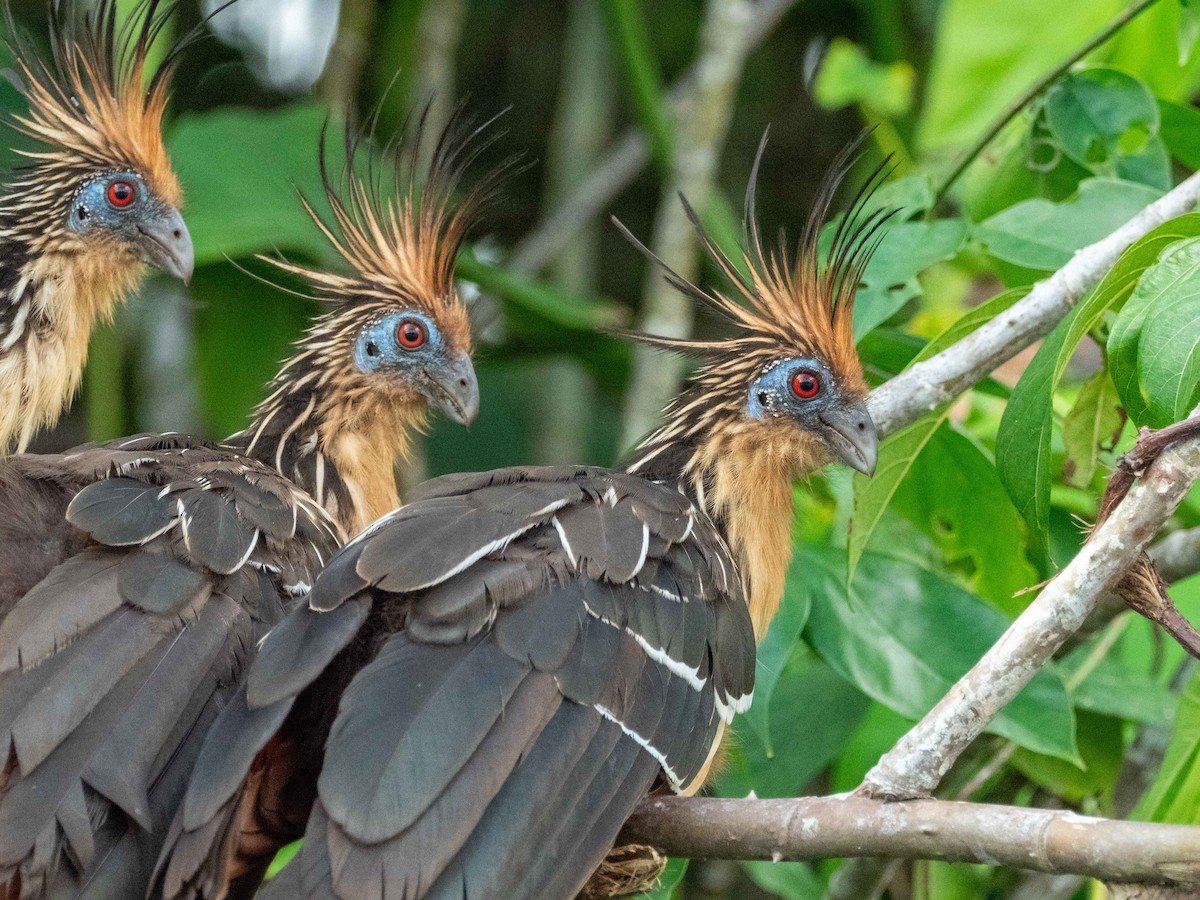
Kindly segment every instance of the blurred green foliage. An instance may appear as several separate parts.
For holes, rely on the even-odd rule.
[[[511,106],[479,170],[520,152],[530,164],[511,178],[461,258],[459,273],[475,301],[483,411],[470,433],[438,421],[406,476],[520,463],[615,462],[629,369],[629,348],[598,331],[635,322],[647,264],[606,222],[613,213],[647,241],[666,202],[661,190],[677,157],[669,88],[695,64],[700,23],[721,0],[601,0],[596,5],[535,0],[341,0],[341,32],[321,81],[301,97],[260,86],[236,51],[210,39],[188,50],[177,78],[166,142],[184,186],[199,267],[185,301],[156,279],[115,324],[96,335],[84,399],[43,449],[150,427],[189,429],[214,438],[238,429],[316,305],[263,282],[304,290],[255,257],[279,254],[317,266],[339,265],[297,200],[300,192],[324,210],[316,153],[326,121],[331,169],[342,166],[341,122],[372,122],[381,142],[434,93],[434,113],[461,94],[482,119]],[[751,53],[730,102],[733,122],[702,218],[723,247],[736,243],[739,201],[763,128],[773,126],[756,193],[763,234],[798,233],[825,166],[866,125],[874,125],[864,168],[890,152],[896,172],[873,202],[901,207],[863,279],[854,324],[869,377],[876,384],[1003,312],[1080,248],[1106,235],[1200,164],[1198,9],[1194,0],[1158,0],[1074,65],[1056,69],[1124,9],[1124,0],[816,0],[794,4]],[[939,409],[884,442],[874,480],[832,471],[797,489],[796,551],[782,608],[759,652],[756,705],[735,723],[728,764],[712,790],[726,797],[851,790],[874,762],[992,643],[1045,580],[1077,550],[1110,468],[1141,425],[1159,426],[1187,415],[1200,396],[1200,214],[1171,220],[1138,242],[1033,355],[1007,366],[950,409]],[[1127,613],[1079,641],[1036,677],[946,778],[943,794],[987,801],[1070,806],[1088,812],[1193,822],[1200,807],[1200,684],[1179,650]],[[675,861],[655,897],[819,898],[836,864],[696,865]],[[894,898],[1006,897],[1022,876],[980,866],[907,864],[892,884]],[[538,227],[587,198],[578,194],[626,132],[648,136],[645,163],[578,228]],[[950,185],[953,163],[1032,83],[1058,72]],[[174,310],[166,326],[190,351],[167,376],[154,367],[159,308]],[[563,240],[534,265],[522,263],[530,233]],[[17,17],[36,37],[44,26],[39,0],[21,0]],[[1185,613],[1200,614],[1200,580],[1172,588]],[[1171,527],[1200,526],[1200,498],[1182,506]],[[20,109],[17,92],[0,87],[0,109]],[[182,3],[182,23],[199,19],[195,3]],[[167,380],[151,398],[142,386]]]

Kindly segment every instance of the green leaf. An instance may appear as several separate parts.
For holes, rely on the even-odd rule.
[[[883,704],[872,701],[863,721],[832,766],[830,787],[832,792],[851,792],[860,785],[868,772],[915,724],[915,720],[901,716]]]
[[[1123,386],[1123,365],[1132,373],[1137,338],[1131,338],[1129,328],[1120,329],[1121,321],[1127,319],[1138,295],[1126,302],[1145,271],[1165,248],[1200,227],[1200,216],[1192,213],[1159,226],[1129,247],[1089,297],[1069,314],[1043,342],[1011,394],[997,433],[996,455],[1001,477],[1013,501],[1040,540],[1047,536],[1050,500],[1050,452],[1053,394],[1067,363],[1082,337],[1100,323],[1109,310],[1125,305],[1110,334],[1108,347],[1113,382],[1131,416],[1137,421],[1139,412],[1129,404]],[[1131,374],[1125,378],[1125,389],[1136,391],[1136,377]]]
[[[828,109],[839,109],[855,104],[862,104],[880,116],[892,118],[906,114],[911,109],[915,76],[912,66],[906,62],[882,63],[872,60],[860,46],[843,37],[837,37],[830,43],[813,86],[813,95],[819,105]]]
[[[1067,156],[1096,174],[1114,176],[1144,183],[1163,190],[1170,188],[1170,175],[1167,157],[1158,135],[1160,122],[1157,102],[1148,87],[1132,75],[1112,68],[1095,66],[1069,73],[1047,91],[1044,108],[1046,124],[1052,137]]]
[[[879,447],[877,466],[873,477],[855,475],[852,482],[854,490],[854,514],[850,522],[848,541],[848,575],[851,579],[868,543],[901,483],[910,471],[915,461],[941,423],[945,420],[946,412],[921,419],[885,440]]]
[[[1003,634],[1011,621],[972,594],[922,568],[871,552],[863,555],[849,591],[840,575],[841,561],[836,551],[811,546],[800,549],[810,570],[805,584],[813,600],[806,636],[830,666],[870,696],[908,718],[918,718],[925,714]],[[1078,763],[1073,714],[1058,668],[1050,665],[1038,672],[1020,694],[988,725],[988,729],[1034,751]]]
[[[1148,329],[1171,307],[1173,312],[1172,320],[1186,329],[1188,322],[1178,323],[1179,314],[1186,314],[1189,303],[1179,304],[1176,297],[1181,294],[1191,297],[1194,292],[1195,269],[1200,251],[1200,239],[1193,237],[1200,229],[1200,216],[1193,214],[1175,221],[1178,225],[1154,243],[1159,254],[1143,266],[1126,302],[1111,327],[1107,347],[1114,385],[1123,405],[1136,424],[1164,424],[1171,419],[1166,410],[1174,408],[1177,396],[1192,380],[1182,368],[1176,374],[1165,370],[1159,361],[1183,364],[1189,354],[1184,343],[1172,342],[1172,352],[1165,360],[1159,356],[1160,349],[1143,340]],[[1171,335],[1154,328],[1155,336],[1171,339]],[[1154,402],[1150,401],[1148,391],[1155,391]],[[1142,358],[1143,348],[1147,349],[1147,360]]]
[[[299,251],[319,260],[331,251],[298,202],[298,188],[322,211],[327,211],[317,163],[319,134],[328,112],[314,105],[296,104],[270,110],[223,107],[215,111],[183,116],[166,136],[168,149],[186,195],[184,213],[195,248],[197,265],[277,249]],[[329,140],[327,149],[329,170],[335,172],[344,166],[344,147],[340,140]],[[245,136],[254,136],[254,150],[248,153]]]
[[[799,643],[779,678],[770,704],[763,704],[756,687],[753,709],[762,705],[769,710],[772,735],[775,741],[774,752],[768,753],[756,729],[750,729],[747,715],[734,720],[735,739],[730,746],[728,764],[717,781],[717,794],[727,797],[745,797],[752,791],[759,797],[787,797],[799,795],[809,782],[836,758],[859,725],[869,706],[869,701],[860,690],[831,669],[805,643]]]
[[[638,896],[645,900],[672,900],[677,894],[688,868],[689,860],[685,858],[671,858],[668,863],[655,888]]]
[[[1050,71],[1077,48],[1084,37],[1098,32],[1123,6],[1126,0],[1101,0],[1073,5],[1068,16],[1059,4],[1035,0],[948,0],[939,6],[936,37],[928,81],[923,92],[925,104],[917,132],[918,144],[925,150],[965,145],[982,133],[1023,90]]]
[[[197,344],[197,369],[206,434],[221,438],[246,427],[248,412],[267,395],[264,386],[277,372],[281,361],[290,355],[291,345],[317,312],[316,304],[265,287],[228,265],[208,265],[198,269],[190,287],[190,294],[196,302],[195,329]],[[248,310],[253,310],[253,327],[247,327]],[[264,265],[252,261],[250,269],[266,270]]]
[[[1141,184],[1109,178],[1089,178],[1080,183],[1078,193],[1071,199],[1058,204],[1041,198],[1023,201],[983,221],[972,230],[972,237],[982,243],[990,254],[1009,263],[1036,270],[1053,271],[1067,263],[1075,251],[1105,237],[1161,195],[1161,191]]]
[[[1011,503],[993,462],[979,445],[944,421],[915,461],[910,474],[895,495],[894,507],[935,541],[946,563],[959,570],[972,590],[1006,612],[1014,614],[1024,608],[1024,602],[1014,600],[1016,593],[1039,581],[1038,573],[1026,556],[1029,534],[1021,516]]]
[[[1124,756],[1124,745],[1120,720],[1087,712],[1079,712],[1077,732],[1081,766],[1020,748],[1012,758],[1013,766],[1037,784],[1070,803],[1077,804],[1088,798],[1104,799],[1110,796]]]
[[[1068,343],[1068,335],[1077,329],[1076,323],[1081,317],[1082,307],[1076,307],[1045,340],[1017,383],[1002,416],[996,439],[996,457],[1000,476],[1014,504],[1033,530],[1035,538],[1044,546],[1048,537],[1050,501],[1050,463],[1053,395],[1061,370],[1058,363],[1064,364],[1075,346]]]
[[[863,209],[864,214],[879,209],[899,209],[901,219],[907,221],[932,208],[934,201],[934,188],[932,176],[927,173],[920,172],[915,174],[889,179],[870,195]]]
[[[1096,469],[1099,451],[1112,449],[1119,438],[1125,422],[1125,417],[1108,371],[1104,368],[1088,378],[1063,422],[1062,434],[1064,449],[1064,474],[1066,483],[1083,488],[1089,486]]]
[[[664,100],[661,72],[655,53],[645,13],[639,0],[604,0],[600,6],[610,38],[625,75],[623,82],[627,85],[635,112],[652,145],[655,160],[665,171],[671,166],[674,135],[670,111]]]
[[[1072,703],[1078,708],[1141,723],[1164,724],[1171,721],[1177,706],[1177,700],[1168,687],[1144,672],[1136,671],[1109,655],[1098,663],[1071,692]],[[1089,642],[1060,664],[1068,681],[1092,649],[1093,643]]]
[[[772,620],[766,635],[756,650],[755,701],[745,715],[746,722],[755,732],[763,746],[768,757],[774,756],[769,713],[773,692],[795,648],[808,616],[810,605],[809,598],[803,587],[804,570],[793,562],[788,571],[785,592],[778,612]]]
[[[916,274],[936,263],[953,258],[962,247],[966,234],[966,223],[960,219],[945,219],[932,222],[905,222],[890,226],[863,274],[863,285],[856,295],[854,313],[854,332],[856,340],[889,318],[906,303],[922,293]]]
[[[457,276],[546,321],[574,330],[593,331],[626,325],[627,315],[624,308],[610,301],[576,294],[536,280],[513,270],[483,262],[477,258],[470,248],[466,248],[459,255],[456,266]]]
[[[1180,7],[1179,22],[1177,31],[1178,59],[1181,67],[1187,64],[1197,41],[1200,36],[1200,2],[1196,0],[1179,0]]]
[[[1139,820],[1183,824],[1200,824],[1200,673],[1196,673],[1190,680],[1181,695],[1171,738],[1163,761],[1153,783],[1132,814],[1132,818]]]
[[[270,879],[279,873],[296,854],[301,847],[302,841],[297,840],[284,846],[280,849],[272,860],[266,873],[265,878]]]
[[[744,861],[740,864],[755,884],[764,891],[787,900],[818,900],[824,895],[825,881],[815,873],[811,865],[795,862],[774,862],[758,860],[759,861]]]
[[[1147,399],[1153,424],[1164,425],[1185,418],[1196,403],[1200,381],[1200,239],[1194,239],[1171,249],[1162,261],[1146,273],[1141,281],[1156,280],[1160,272],[1171,285],[1157,303],[1153,304],[1153,313],[1145,318],[1138,342],[1138,373],[1142,393]]]
[[[1161,125],[1160,134],[1165,146],[1173,156],[1190,169],[1200,169],[1200,109],[1159,99]]]
[[[857,474],[853,477],[854,513],[850,523],[848,542],[848,572],[851,579],[858,561],[900,483],[908,473],[915,459],[946,415],[942,412],[922,419],[885,440],[879,448],[877,468],[873,478]],[[944,332],[926,345],[913,359],[914,363],[940,352],[1008,308],[1027,293],[1022,290],[1005,291],[966,313]]]

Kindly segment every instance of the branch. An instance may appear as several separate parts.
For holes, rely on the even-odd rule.
[[[894,857],[1001,865],[1051,873],[1073,873],[1114,882],[1200,882],[1200,827],[1128,822],[1080,816],[1074,812],[935,800],[890,803],[863,797],[843,795],[780,800],[741,800],[668,797],[644,800],[627,823],[619,840],[653,845],[671,855],[705,858],[806,861],[842,857]]]
[[[956,398],[1004,362],[1049,333],[1086,293],[1098,283],[1128,246],[1159,225],[1190,210],[1200,199],[1200,173],[1195,173],[1101,241],[1077,251],[1071,261],[1047,279],[1037,284],[1026,297],[1012,306],[1009,310],[942,352],[907,369],[873,391],[868,404],[879,434],[889,435]]]
[[[641,131],[631,130],[623,135],[597,165],[590,176],[516,246],[508,261],[510,266],[521,271],[538,271],[558,255],[587,223],[604,213],[613,199],[632,183],[653,157],[650,142]],[[757,0],[745,33],[746,52],[752,50],[760,44],[798,0]],[[693,103],[699,80],[699,64],[688,69],[666,93],[672,115],[678,116],[680,111]]]
[[[1163,451],[1094,531],[1075,558],[1054,578],[989,651],[913,729],[869,771],[859,791],[874,797],[899,799],[928,796],[965,749],[1081,625],[1106,592],[1114,587],[1139,558],[1143,549],[1183,499],[1200,472],[1200,438],[1193,437]]]
[[[1187,578],[1200,572],[1200,528],[1190,528],[1171,533],[1157,543],[1148,551],[1160,574],[1168,584]]]

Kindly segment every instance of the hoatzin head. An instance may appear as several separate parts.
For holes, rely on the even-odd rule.
[[[163,146],[161,127],[169,78],[180,41],[151,74],[148,54],[172,9],[157,0],[140,0],[127,20],[118,23],[116,0],[102,0],[80,21],[49,0],[51,60],[43,60],[18,35],[10,14],[8,20],[15,78],[29,105],[9,123],[29,140],[17,151],[27,162],[9,176],[0,190],[0,450],[24,449],[38,428],[53,424],[77,387],[93,325],[110,315],[117,301],[133,288],[149,263],[187,282],[194,263],[192,242],[179,212],[181,192]]]
[[[442,133],[427,168],[419,164],[420,124],[409,137],[409,150],[392,154],[392,171],[384,178],[371,162],[363,172],[354,160],[364,154],[355,139],[347,136],[347,166],[340,176],[331,173],[322,138],[321,171],[332,218],[324,219],[306,197],[301,202],[349,269],[341,274],[268,257],[262,259],[304,279],[328,309],[311,326],[272,384],[272,393],[257,411],[258,432],[249,449],[259,456],[262,434],[278,434],[293,442],[309,440],[342,472],[354,501],[356,524],[346,523],[351,533],[399,504],[394,489],[380,493],[378,484],[392,485],[391,470],[396,456],[406,454],[410,435],[424,427],[430,406],[459,424],[470,425],[478,412],[479,390],[471,359],[473,348],[468,311],[457,292],[453,275],[455,256],[480,207],[502,173],[500,169],[482,178],[461,198],[454,197],[462,172],[492,138],[478,139],[485,129],[468,126],[459,110]]]
[[[866,406],[867,391],[852,332],[853,301],[866,265],[892,212],[884,209],[866,212],[867,201],[883,176],[884,163],[874,171],[836,227],[827,254],[818,246],[834,195],[854,160],[856,143],[843,152],[825,178],[793,259],[783,246],[772,252],[764,249],[755,217],[754,184],[766,140],[764,135],[747,189],[745,275],[705,232],[693,210],[683,201],[707,252],[736,291],[732,294],[706,290],[666,269],[670,284],[735,327],[737,335],[723,340],[688,340],[634,334],[635,339],[699,359],[689,386],[666,410],[666,424],[648,437],[636,451],[628,471],[652,478],[674,479],[692,490],[711,516],[726,529],[745,578],[756,631],[761,636],[780,599],[791,546],[791,482],[834,460],[871,475],[876,463],[876,433]]]
[[[122,287],[130,283],[140,261],[149,263],[186,281],[193,271],[193,248],[179,209],[183,196],[164,147],[161,126],[175,51],[151,74],[148,54],[174,7],[156,0],[141,0],[129,21],[118,22],[116,0],[103,0],[78,24],[53,0],[49,4],[53,65],[45,62],[14,36],[12,47],[29,110],[14,117],[16,128],[38,144],[19,152],[31,161],[9,180],[1,211],[5,237],[26,247],[32,257],[58,253],[88,267],[90,275]]]

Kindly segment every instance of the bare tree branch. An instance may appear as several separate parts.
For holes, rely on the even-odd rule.
[[[893,433],[954,399],[1010,358],[1050,332],[1084,295],[1101,280],[1127,247],[1157,226],[1190,210],[1200,198],[1200,173],[1194,174],[1101,241],[1079,250],[1065,266],[1041,283],[1006,312],[941,353],[916,364],[873,391],[869,401],[870,412],[881,435]]]
[[[626,825],[620,840],[651,844],[672,855],[706,858],[807,861],[827,858],[872,856],[981,863],[1054,873],[1073,873],[1115,882],[1200,882],[1200,828],[1111,820],[1081,816],[1072,812],[934,800],[890,803],[864,797],[844,795],[780,800],[743,800],[665,797],[644,801]]]
[[[1160,529],[1200,474],[1200,438],[1191,438],[1165,450],[1096,529],[1074,559],[1045,588],[982,659],[951,690],[868,774],[859,790],[871,796],[898,799],[928,796],[960,755],[1004,706],[1012,700],[1071,634],[1080,627],[1097,602],[1125,575],[1150,539]]]

